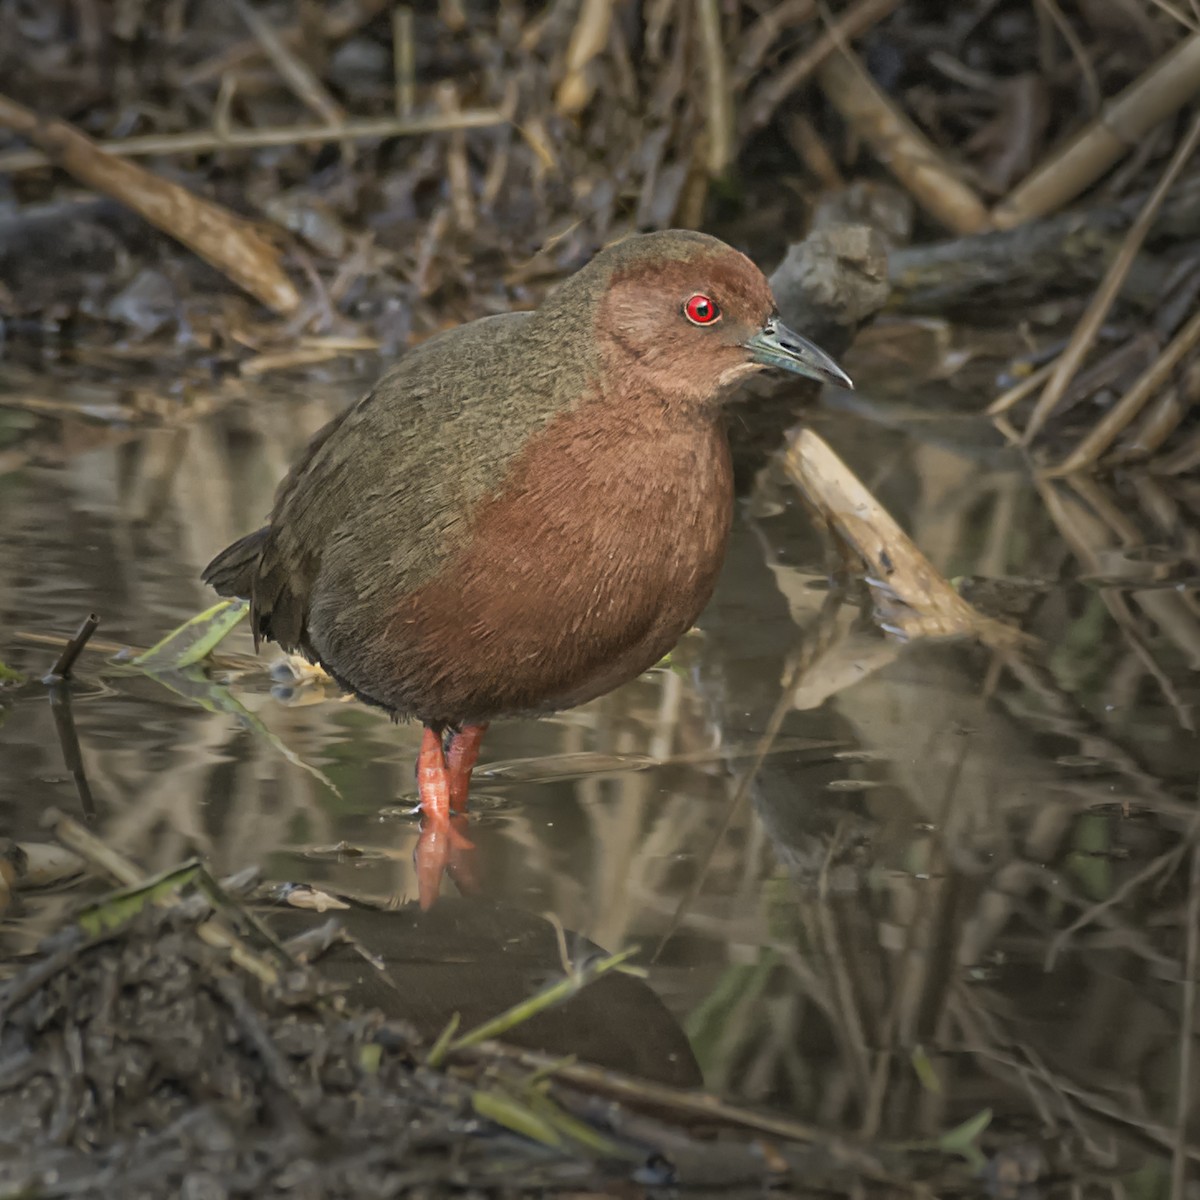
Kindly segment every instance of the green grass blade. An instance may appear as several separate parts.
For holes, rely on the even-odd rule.
[[[151,671],[180,670],[198,663],[208,656],[216,647],[249,613],[249,604],[242,600],[223,600],[209,609],[189,619],[153,646],[132,660],[132,665]]]

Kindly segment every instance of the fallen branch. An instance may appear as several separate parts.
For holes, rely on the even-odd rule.
[[[54,162],[84,184],[123,203],[159,229],[171,235],[273,311],[287,315],[299,307],[301,297],[280,264],[278,252],[245,220],[212,202],[199,198],[182,186],[110,154],[69,123],[56,119],[44,120],[24,106],[0,94],[0,125],[8,128],[40,147]]]
[[[867,579],[882,629],[905,640],[926,637],[974,636],[992,647],[1012,647],[1024,638],[1015,628],[982,615],[959,595],[821,437],[804,428],[792,440],[783,460],[789,476],[825,522],[855,553],[867,567]]]

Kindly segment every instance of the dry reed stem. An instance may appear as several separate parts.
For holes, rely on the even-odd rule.
[[[1086,189],[1142,139],[1155,126],[1200,93],[1200,32],[1187,38],[1111,101],[1094,121],[1040,165],[991,211],[994,227],[1006,230],[1029,220],[1054,213]]]
[[[1172,1179],[1171,1196],[1181,1198],[1187,1195],[1186,1184],[1188,1169],[1188,1132],[1192,1100],[1192,1065],[1195,1047],[1195,1025],[1197,990],[1197,966],[1200,961],[1200,847],[1194,847],[1191,854],[1185,927],[1187,931],[1180,1012],[1180,1027],[1176,1100],[1175,1144],[1172,1150]]]
[[[298,99],[326,124],[333,126],[343,125],[346,114],[304,61],[298,57],[269,22],[245,0],[229,0],[232,4],[284,81]]]
[[[594,83],[588,76],[587,67],[606,47],[612,22],[614,0],[583,0],[568,46],[563,77],[556,92],[555,105],[559,112],[565,115],[576,115],[587,105],[594,91]]]
[[[61,167],[83,183],[127,205],[153,225],[172,236],[273,311],[287,315],[300,306],[300,295],[282,268],[278,252],[248,222],[215,203],[197,197],[181,185],[163,179],[141,167],[106,152],[92,140],[66,122],[57,119],[43,120],[19,103],[0,95],[0,123],[42,148]]]
[[[846,181],[826,143],[808,117],[800,113],[790,114],[784,125],[784,135],[803,163],[825,189],[833,192],[846,187]]]
[[[50,816],[56,838],[95,869],[112,877],[122,888],[132,888],[149,882],[144,874],[131,862],[70,817],[52,810]],[[197,935],[209,946],[226,951],[234,963],[256,977],[265,987],[278,986],[279,976],[276,967],[251,950],[226,924],[220,915],[215,913],[196,927]],[[151,902],[167,908],[173,901],[166,897],[159,897]]]
[[[1023,444],[1028,445],[1041,429],[1057,407],[1091,347],[1123,285],[1168,193],[1200,141],[1200,115],[1198,115],[1126,235],[1104,278],[1079,321],[1066,348],[1056,361],[1052,374],[1031,415],[1023,437]]]
[[[708,140],[706,151],[706,166],[709,176],[718,177],[725,172],[734,159],[734,127],[732,97],[722,33],[719,0],[701,0],[698,10],[699,31],[706,77],[705,103]]]
[[[777,39],[791,26],[809,21],[816,13],[816,0],[783,0],[765,11],[744,31],[734,69],[734,77],[739,86],[743,85],[757,74],[763,59]]]
[[[1099,112],[1102,102],[1102,95],[1095,71],[1078,36],[1056,0],[1037,0],[1066,43],[1079,66],[1088,96],[1089,107],[1093,116]]]
[[[1196,406],[1200,404],[1200,359],[1193,359],[1182,372],[1182,376],[1177,385],[1163,389],[1127,445],[1112,457],[1118,462],[1143,462],[1157,453],[1167,442]]]
[[[1200,12],[1191,18],[1166,0],[1149,0],[1153,5],[1163,11],[1190,31],[1200,31]]]
[[[804,83],[829,56],[879,23],[899,6],[900,0],[860,0],[830,25],[809,49],[790,62],[756,91],[747,104],[741,122],[741,132],[743,137],[768,123],[781,103]]]
[[[923,133],[887,98],[851,50],[830,57],[819,70],[818,78],[825,95],[855,133],[869,144],[877,156],[923,209],[956,234],[977,233],[990,227],[988,211],[973,190],[963,181]]]
[[[509,123],[511,118],[497,108],[459,110],[454,113],[434,113],[402,119],[391,117],[350,120],[338,128],[324,125],[301,125],[222,131],[215,129],[169,134],[152,134],[92,143],[97,148],[112,156],[133,157],[215,152],[225,150],[250,149],[346,140],[366,140],[492,127]],[[12,173],[45,167],[53,160],[51,154],[35,151],[15,151],[0,155],[0,172]]]
[[[1090,468],[1137,415],[1156,392],[1165,385],[1184,357],[1200,344],[1200,312],[1197,312],[1115,406],[1111,408],[1069,456],[1059,465],[1044,472],[1047,477],[1058,477]]]
[[[1028,396],[1050,377],[1054,369],[1055,362],[1050,362],[1034,370],[1024,379],[1012,386],[993,401],[985,411],[986,416],[997,417],[1005,413]]]
[[[187,89],[223,76],[262,57],[264,48],[256,38],[247,38],[186,70],[175,81],[177,87]],[[326,7],[318,16],[321,35],[329,42],[338,42],[372,20],[385,6],[388,0],[344,0],[339,4]],[[287,46],[298,44],[305,35],[305,29],[297,24],[278,31],[279,38]]]
[[[392,14],[392,35],[395,108],[397,117],[404,119],[410,115],[415,105],[415,50],[413,38],[413,12],[411,6],[403,4],[396,6]]]

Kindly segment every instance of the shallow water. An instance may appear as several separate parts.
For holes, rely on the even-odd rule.
[[[709,1087],[828,1127],[904,1139],[933,1137],[990,1107],[994,1133],[1027,1135],[1029,1162],[1157,1195],[1176,1155],[1196,1166],[1200,1132],[1181,1133],[1176,1095],[1197,1091],[1190,1053],[1200,916],[1200,859],[1192,848],[1200,759],[1193,723],[1200,690],[1200,486],[1147,478],[1035,486],[1022,457],[958,404],[983,407],[967,376],[888,392],[889,363],[859,352],[860,391],[813,413],[812,422],[946,574],[1011,582],[963,586],[988,611],[1015,616],[1038,643],[1006,656],[967,642],[889,642],[855,603],[828,605],[824,545],[782,474],[773,470],[738,513],[729,562],[713,604],[666,664],[597,702],[551,719],[499,722],[488,732],[472,795],[478,898],[448,904],[436,929],[412,918],[416,729],[311,685],[283,685],[252,663],[249,633],[237,631],[211,679],[152,678],[110,666],[106,649],[146,646],[213,601],[197,576],[212,554],[261,521],[277,479],[306,440],[357,388],[325,387],[317,398],[262,396],[182,427],[100,433],[81,423],[39,423],[37,454],[10,453],[0,478],[0,660],[38,679],[57,653],[37,637],[67,637],[90,610],[103,624],[79,666],[70,702],[100,837],[153,872],[198,851],[222,874],[259,864],[267,875],[401,909],[407,923],[371,927],[397,978],[415,981],[431,1025],[460,1007],[507,1003],[560,970],[552,953],[519,958],[529,914],[554,914],[570,954],[637,943],[656,956],[647,981],[671,1016],[631,995],[556,1032],[556,1051],[598,1056],[610,1022],[614,1065],[687,1082],[689,1045]],[[0,689],[0,828],[14,838],[38,841],[44,810],[81,811],[44,686]],[[0,931],[7,953],[25,950],[73,898],[68,890],[19,896]],[[19,413],[2,425],[10,452],[24,443],[34,419]],[[750,797],[712,848],[747,771]]]

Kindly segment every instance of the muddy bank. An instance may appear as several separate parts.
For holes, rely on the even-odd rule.
[[[193,865],[83,908],[0,992],[0,1194],[28,1196],[344,1197],[583,1194],[641,1195],[662,1187],[733,1196],[802,1184],[836,1189],[934,1170],[946,1182],[967,1183],[965,1164],[947,1148],[873,1148],[819,1133],[791,1120],[735,1109],[701,1093],[518,1047],[513,1042],[572,1041],[571,1022],[604,1024],[610,1011],[654,1045],[653,1022],[639,1025],[629,997],[603,987],[619,979],[620,955],[565,964],[541,995],[557,986],[560,1028],[503,1031],[504,1044],[479,1039],[455,1020],[438,1038],[358,1001],[353,979],[325,969],[329,949],[340,948],[369,977],[368,991],[392,990],[400,1011],[411,1002],[406,971],[391,971],[367,947],[314,916],[307,930],[282,944],[224,892],[219,912],[206,897],[202,871]],[[463,914],[443,912],[434,935],[443,935]],[[464,1012],[481,1002],[463,987]],[[602,1005],[578,1008],[593,988]],[[520,1001],[534,1026],[539,1005]],[[641,981],[630,976],[621,983],[650,994]],[[971,1150],[973,1132],[956,1149]]]

